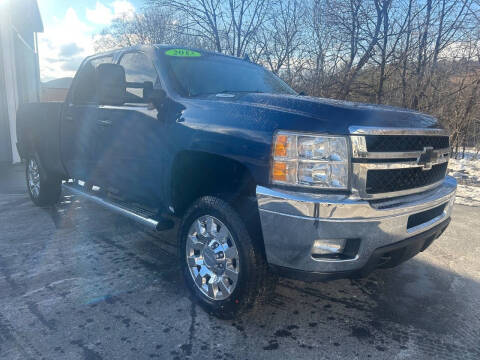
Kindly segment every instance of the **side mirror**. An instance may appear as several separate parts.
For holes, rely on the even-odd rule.
[[[153,83],[151,82],[145,82],[144,84],[143,97],[145,102],[153,104],[157,109],[161,108],[166,98],[166,92],[162,89],[154,89],[153,87]]]
[[[100,105],[120,105],[124,104],[126,96],[126,81],[125,70],[121,65],[104,63],[106,64],[100,64],[96,69],[96,76],[97,98]]]
[[[151,98],[154,90],[153,87],[153,82],[149,81],[145,81],[142,85],[143,93],[143,101],[147,103],[151,101]]]

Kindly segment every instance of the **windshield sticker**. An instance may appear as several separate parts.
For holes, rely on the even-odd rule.
[[[170,49],[165,52],[165,54],[169,56],[184,57],[199,57],[202,55],[199,52],[186,49]]]

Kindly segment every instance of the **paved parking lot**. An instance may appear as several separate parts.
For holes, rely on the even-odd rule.
[[[175,237],[173,233],[159,235],[147,232],[123,218],[67,194],[57,207],[48,209],[35,208],[24,191],[22,169],[18,167],[0,175],[0,359],[195,359],[341,359],[345,358],[384,359],[480,359],[480,207],[455,206],[451,227],[426,252],[395,269],[376,272],[366,279],[309,284],[288,280],[281,280],[270,303],[234,321],[219,320],[206,314],[191,301],[181,279],[175,253]]]

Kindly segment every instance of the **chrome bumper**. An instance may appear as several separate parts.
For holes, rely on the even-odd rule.
[[[375,250],[419,235],[435,227],[449,219],[454,202],[457,183],[454,178],[447,176],[441,185],[434,189],[420,193],[392,199],[370,201],[354,199],[344,195],[320,195],[286,191],[258,186],[256,190],[266,254],[268,263],[277,267],[316,273],[347,273],[364,268]],[[356,256],[349,259],[320,259],[312,257],[312,245],[316,239],[359,239],[360,243]],[[410,216],[436,207],[445,204],[442,214],[420,225],[407,229],[408,220]]]

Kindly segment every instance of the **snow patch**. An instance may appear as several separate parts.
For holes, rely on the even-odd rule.
[[[458,183],[458,187],[456,197],[456,203],[459,204],[471,206],[476,206],[480,207],[480,153],[478,153],[473,149],[469,149],[465,151],[465,158],[460,160],[461,154],[459,154],[458,159],[451,158],[449,162],[449,175],[455,177]]]

